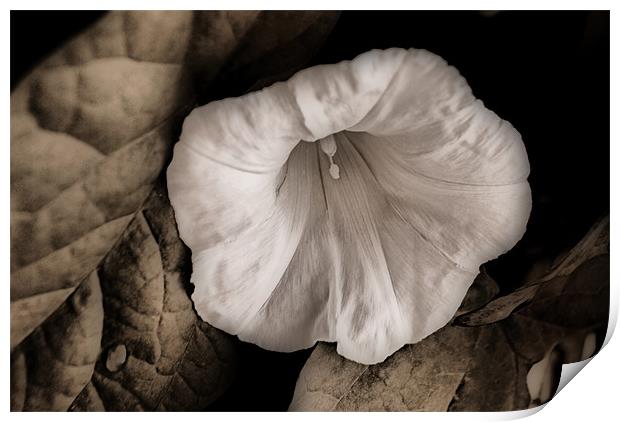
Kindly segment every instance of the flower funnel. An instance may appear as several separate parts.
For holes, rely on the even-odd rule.
[[[317,341],[337,342],[338,354],[365,364],[381,362],[405,344],[417,342],[448,323],[480,269],[480,265],[511,249],[524,233],[531,207],[528,158],[519,133],[476,99],[460,73],[437,56],[424,50],[371,50],[350,61],[307,68],[286,81],[241,97],[213,102],[195,109],[186,119],[167,174],[169,194],[183,241],[192,249],[194,291],[192,298],[199,315],[212,325],[271,351],[292,351],[312,346]]]

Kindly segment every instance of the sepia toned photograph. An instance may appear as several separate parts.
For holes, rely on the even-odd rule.
[[[180,11],[12,11],[10,15],[10,411],[401,412],[496,412],[534,409],[550,401],[558,389],[563,365],[591,359],[603,348],[610,316],[610,11],[222,10]]]

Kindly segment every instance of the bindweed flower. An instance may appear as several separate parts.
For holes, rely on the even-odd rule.
[[[483,264],[510,249],[523,235],[531,207],[528,157],[518,132],[477,100],[458,71],[433,54],[423,50],[370,50],[351,61],[313,67],[300,72],[287,81],[241,97],[217,101],[195,109],[186,119],[167,174],[169,193],[182,239],[192,250],[194,292],[192,296],[198,314],[212,325],[269,350],[292,351],[312,346],[317,340],[337,342],[338,354],[367,365],[382,361],[405,344],[417,342],[448,323]]]

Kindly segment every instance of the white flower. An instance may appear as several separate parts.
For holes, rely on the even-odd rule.
[[[424,50],[372,50],[350,61],[304,69],[289,80],[254,93],[211,103],[194,110],[186,119],[167,174],[169,193],[182,239],[192,250],[194,291],[192,298],[199,315],[212,325],[269,350],[292,351],[312,346],[317,340],[337,342],[340,355],[365,364],[380,362],[405,344],[417,342],[446,324],[456,311],[481,264],[507,251],[522,237],[531,207],[531,195],[527,179],[529,168],[526,152],[518,132],[475,99],[465,80],[439,57]]]

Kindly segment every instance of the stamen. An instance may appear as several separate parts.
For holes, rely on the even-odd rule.
[[[340,177],[339,172],[339,168],[337,164],[335,164],[333,158],[337,150],[337,146],[335,140],[332,135],[327,137],[319,140],[320,147],[323,152],[328,156],[330,163],[329,173],[332,178],[337,180]]]

